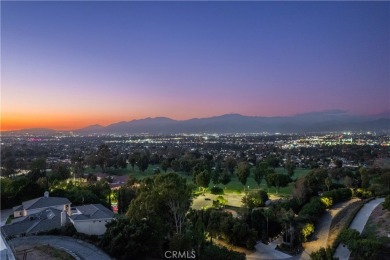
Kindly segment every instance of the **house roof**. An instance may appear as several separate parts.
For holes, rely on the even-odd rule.
[[[103,219],[112,218],[114,217],[114,213],[110,210],[104,207],[103,205],[99,204],[88,204],[90,205],[77,206],[76,209],[82,214],[75,214],[71,216],[71,219],[76,220],[96,220]]]
[[[28,210],[41,208],[57,206],[60,205],[71,204],[71,203],[67,198],[57,197],[42,197],[34,199],[33,199],[22,203],[23,209]]]
[[[13,207],[13,211],[18,211],[23,210],[23,206],[22,205],[18,205],[18,206]]]
[[[42,210],[38,213],[31,215],[11,224],[0,227],[6,236],[14,236],[19,235],[23,233],[27,234],[31,234],[36,233],[42,231],[46,231],[57,228],[61,228],[61,211],[54,208],[50,208]],[[66,220],[68,223],[69,219],[66,213]]]

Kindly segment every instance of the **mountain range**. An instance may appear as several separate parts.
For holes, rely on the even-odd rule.
[[[316,112],[284,117],[269,117],[245,116],[238,114],[227,114],[219,116],[204,118],[195,118],[187,120],[175,120],[165,117],[148,118],[136,120],[118,122],[107,126],[93,125],[80,129],[72,130],[73,133],[84,135],[97,134],[138,134],[142,133],[155,134],[196,133],[260,133],[264,132],[273,133],[292,133],[315,132],[354,131],[386,131],[390,130],[390,118],[389,114],[383,114],[376,116],[353,116],[339,110],[330,110],[322,112]],[[50,129],[26,129],[17,131],[7,132],[8,133],[42,133],[52,134],[57,131]]]

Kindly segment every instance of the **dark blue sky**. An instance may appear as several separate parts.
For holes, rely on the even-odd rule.
[[[2,128],[16,128],[33,115],[40,120],[42,126],[65,128],[93,123],[105,124],[118,121],[151,116],[166,116],[178,119],[209,116],[233,112],[248,115],[277,116],[332,109],[342,109],[351,114],[374,114],[389,110],[390,96],[389,62],[390,58],[390,2],[108,2],[2,2]]]

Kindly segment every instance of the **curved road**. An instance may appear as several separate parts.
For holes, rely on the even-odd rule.
[[[111,259],[107,254],[93,245],[70,237],[62,236],[30,236],[28,237],[15,238],[9,241],[10,247],[16,247],[22,245],[49,245],[54,247],[63,249],[72,255],[76,255],[78,258],[87,260],[89,259],[98,260],[107,260]]]
[[[360,199],[351,199],[351,200],[333,205],[330,209],[326,211],[318,222],[315,228],[315,231],[312,237],[311,241],[304,243],[303,245],[305,249],[300,259],[310,259],[310,255],[313,251],[317,251],[322,247],[326,248],[330,228],[332,220],[342,209],[354,202]]]
[[[349,229],[354,229],[358,231],[360,233],[362,232],[369,218],[373,211],[380,203],[384,202],[384,198],[378,198],[376,199],[371,201],[365,204],[359,211],[353,220],[350,226],[349,225]],[[334,255],[334,257],[338,257],[340,260],[344,260],[349,259],[350,253],[351,253],[346,246],[341,246],[343,245],[339,244]]]
[[[275,249],[276,245],[272,243],[268,245],[262,243],[258,243],[255,247],[256,248],[256,252],[247,256],[247,259],[253,260],[256,259],[288,259],[292,260],[299,259],[310,259],[310,253],[318,250],[322,247],[326,247],[330,226],[333,218],[344,208],[350,204],[360,199],[353,199],[351,200],[333,205],[330,209],[325,212],[319,221],[314,234],[313,235],[314,240],[304,243],[305,251],[297,256],[291,256],[281,252]]]

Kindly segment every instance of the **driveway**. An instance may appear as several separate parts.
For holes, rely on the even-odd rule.
[[[82,259],[103,260],[107,260],[111,259],[107,254],[93,245],[70,237],[62,236],[31,236],[27,237],[15,238],[9,241],[10,247],[16,247],[22,245],[48,245],[53,247],[62,249],[77,258]]]
[[[367,203],[362,207],[356,215],[348,229],[353,229],[357,230],[360,234],[362,232],[372,212],[377,206],[383,202],[384,202],[384,198],[378,198]],[[337,257],[341,260],[345,260],[349,259],[350,253],[351,253],[346,246],[339,244],[333,257]]]
[[[330,209],[325,212],[318,222],[315,228],[315,231],[310,241],[303,244],[305,250],[301,258],[304,259],[310,259],[309,255],[313,252],[318,250],[322,247],[326,248],[330,228],[332,220],[341,210],[350,204],[360,199],[353,199],[348,201],[340,203],[333,205]]]
[[[271,260],[276,259],[284,259],[291,258],[291,256],[275,249],[276,245],[271,243],[267,245],[263,243],[259,242],[255,245],[256,252],[254,253],[246,256],[246,259],[249,260],[262,259],[266,260],[267,259]]]

